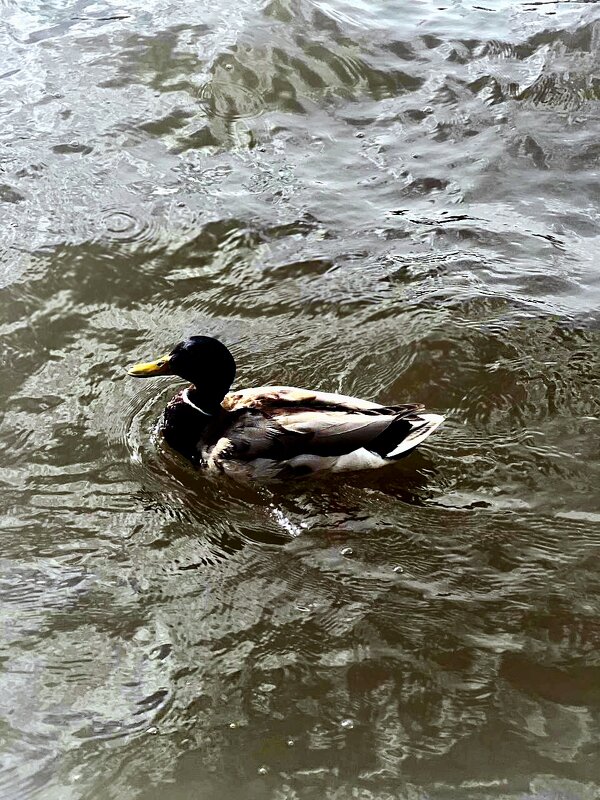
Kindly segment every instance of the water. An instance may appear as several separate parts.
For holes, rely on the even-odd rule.
[[[1,18],[0,335],[2,408],[1,549],[0,795],[4,798],[160,800],[460,799],[591,800],[600,792],[598,413],[600,289],[598,183],[600,16],[595,3],[452,3],[333,0],[65,2],[3,2]],[[417,400],[449,417],[443,429],[396,469],[270,488],[230,486],[193,473],[152,438],[156,419],[174,384],[127,379],[123,367],[167,349],[190,332],[220,336],[239,359],[239,386],[275,382],[340,391],[387,402]]]

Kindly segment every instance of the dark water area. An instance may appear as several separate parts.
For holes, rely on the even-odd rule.
[[[0,411],[0,610],[0,798],[58,800],[397,800],[590,800],[600,797],[600,480],[598,440],[600,359],[600,10],[595,3],[344,0],[226,0],[219,2],[6,0],[0,4]],[[274,486],[238,486],[208,479],[188,468],[155,439],[155,420],[178,384],[168,380],[133,381],[123,369],[195,332],[218,336],[235,351],[239,386],[281,383],[352,394],[386,403],[421,401],[448,421],[419,451],[391,469]]]

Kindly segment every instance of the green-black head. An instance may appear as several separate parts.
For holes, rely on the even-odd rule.
[[[210,406],[218,406],[234,381],[236,370],[235,360],[227,347],[215,338],[204,336],[192,336],[177,344],[170,353],[162,356],[153,361],[137,364],[128,370],[128,374],[135,377],[147,377],[175,375],[193,384],[195,394],[200,400],[203,408]]]

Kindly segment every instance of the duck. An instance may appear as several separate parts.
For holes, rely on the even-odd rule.
[[[443,423],[444,415],[424,412],[424,406],[417,403],[386,405],[340,394],[286,386],[270,385],[230,391],[236,375],[236,362],[228,347],[216,338],[199,335],[180,341],[169,353],[151,361],[137,364],[128,370],[129,375],[138,378],[150,378],[156,376],[176,376],[189,383],[168,402],[157,428],[168,445],[197,467],[240,480],[286,479],[330,472],[354,471],[377,468],[392,464],[408,455]]]

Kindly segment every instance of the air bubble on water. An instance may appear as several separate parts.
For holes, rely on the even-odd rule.
[[[403,573],[404,572],[404,568],[400,565],[398,565],[393,568],[393,572],[399,574]]]
[[[353,555],[353,549],[350,547],[343,547],[340,552],[342,556],[344,556],[348,557]]]

